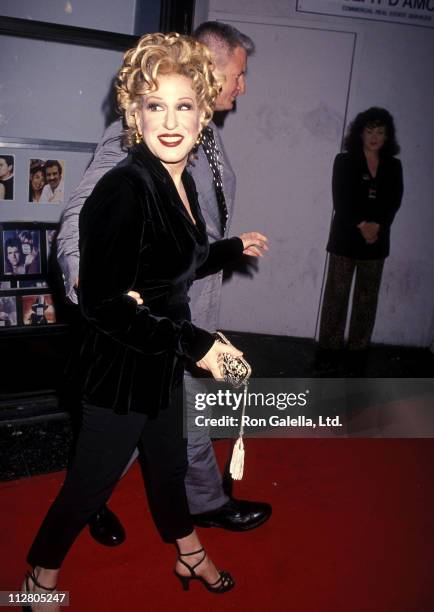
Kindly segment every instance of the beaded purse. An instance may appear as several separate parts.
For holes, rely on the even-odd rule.
[[[224,354],[223,363],[223,379],[235,388],[238,388],[245,385],[251,375],[251,368],[247,361],[242,357],[235,357],[229,354]],[[221,332],[217,331],[214,335],[216,340],[229,346],[231,343]]]

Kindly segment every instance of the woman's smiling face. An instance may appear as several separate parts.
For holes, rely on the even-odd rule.
[[[144,141],[150,150],[163,164],[170,171],[172,165],[186,164],[189,153],[195,145],[201,126],[202,114],[198,106],[196,94],[192,87],[192,82],[188,77],[177,74],[170,74],[158,76],[158,89],[143,96],[141,107],[134,112],[137,125]]]

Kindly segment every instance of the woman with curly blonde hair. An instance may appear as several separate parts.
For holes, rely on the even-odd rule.
[[[123,111],[126,123],[128,127],[125,133],[125,145],[130,148],[137,139],[137,123],[133,113],[144,101],[143,96],[154,92],[158,87],[159,77],[170,74],[183,76],[191,81],[190,86],[196,94],[196,102],[201,114],[201,128],[208,124],[212,117],[215,103],[220,87],[212,72],[213,67],[210,53],[205,46],[193,38],[179,35],[175,33],[166,35],[157,33],[143,36],[136,47],[125,53],[123,66],[119,71],[116,85],[119,108]]]
[[[196,40],[176,34],[154,34],[143,36],[136,47],[126,53],[117,80],[118,101],[126,124],[125,141],[130,150],[127,158],[103,176],[84,205],[80,217],[80,305],[86,326],[80,352],[80,376],[74,383],[82,388],[83,418],[74,460],[62,489],[46,516],[27,558],[33,570],[27,575],[23,590],[40,593],[55,590],[59,568],[72,544],[90,517],[107,501],[137,444],[145,461],[149,506],[162,539],[178,546],[175,573],[187,590],[191,579],[198,579],[210,592],[223,593],[235,585],[229,573],[217,570],[200,545],[189,513],[184,483],[187,464],[186,441],[182,435],[182,388],[184,364],[188,359],[221,379],[222,349],[238,357],[241,351],[214,341],[214,335],[191,324],[187,292],[194,278],[213,272],[251,247],[255,242],[234,237],[209,245],[193,179],[185,170],[190,152],[198,141],[201,129],[210,121],[219,86],[214,77],[209,51]]]

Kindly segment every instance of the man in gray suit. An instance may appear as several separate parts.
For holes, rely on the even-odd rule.
[[[221,476],[209,435],[205,432],[188,439],[188,459],[189,465],[185,482],[190,510],[197,525],[207,527],[213,526],[236,531],[243,531],[255,528],[264,523],[271,514],[271,507],[265,503],[231,499],[224,493]],[[226,237],[232,216],[235,191],[235,176],[225,152],[216,125],[211,122],[193,162],[188,168],[195,180],[201,208],[206,224],[210,242]],[[58,259],[63,272],[67,297],[77,304],[76,289],[78,285],[79,253],[78,244],[78,221],[81,207],[100,177],[127,155],[121,148],[122,125],[120,119],[109,126],[97,148],[92,162],[64,210],[61,227],[57,240]],[[238,95],[246,93],[245,76],[247,65],[247,57],[255,51],[253,41],[231,26],[218,22],[205,22],[195,31],[194,36],[209,47],[215,63],[217,76],[224,83],[216,102],[216,111],[231,111]],[[197,326],[212,330],[217,328],[221,294],[222,272],[194,282],[190,291],[192,319]],[[105,506],[90,522],[91,535],[100,542],[107,545],[118,545],[126,537],[117,517]],[[195,394],[204,391],[202,380],[186,373],[185,380],[187,403],[193,407]]]

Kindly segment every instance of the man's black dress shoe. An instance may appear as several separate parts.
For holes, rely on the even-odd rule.
[[[258,527],[270,518],[272,511],[271,507],[268,503],[230,499],[227,503],[215,510],[199,514],[192,515],[194,524],[201,527],[217,527],[232,531],[247,531]]]
[[[126,536],[124,528],[114,513],[105,505],[92,516],[88,523],[91,536],[99,543],[105,546],[117,546],[124,542]]]

